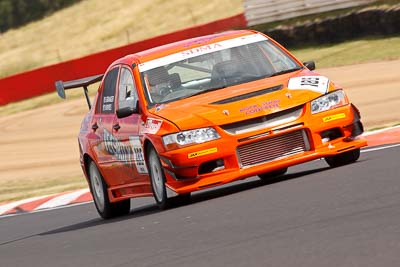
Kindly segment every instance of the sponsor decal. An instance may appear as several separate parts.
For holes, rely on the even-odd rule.
[[[123,142],[119,140],[109,132],[104,129],[103,140],[104,138],[105,148],[110,155],[114,155],[119,161],[127,163],[129,165],[134,162],[138,173],[148,173],[144,157],[144,155],[140,140],[138,136],[129,136],[129,142]]]
[[[205,44],[212,40],[216,38],[217,37],[207,37],[209,38],[204,38],[199,40],[191,41],[184,45],[182,46],[185,47],[189,47],[193,45],[196,45]]]
[[[261,41],[268,40],[265,36],[258,34],[253,34],[244,36],[231,39],[210,44],[206,44],[203,46],[186,50],[163,57],[146,62],[139,64],[139,71],[142,72],[162,66],[194,57],[226,49],[245,45]]]
[[[188,156],[189,159],[201,156],[210,154],[218,152],[218,150],[215,146],[215,148],[212,148],[208,149],[195,152],[189,153]]]
[[[251,105],[240,109],[239,111],[244,114],[247,115],[253,114],[264,110],[268,110],[275,109],[280,107],[280,100],[271,100],[269,101],[263,102],[261,105],[257,104]]]
[[[103,140],[104,138],[105,148],[108,153],[112,155],[115,155],[118,160],[120,161],[124,161],[128,162],[132,160],[132,156],[133,152],[131,147],[129,143],[125,143],[120,141],[109,132],[105,129],[104,128]]]
[[[103,99],[103,105],[102,110],[105,111],[112,111],[112,106],[114,102],[114,96],[104,96]]]
[[[323,118],[323,122],[328,122],[344,118],[346,118],[346,115],[343,113],[339,113],[341,114],[337,114],[329,116]]]
[[[133,155],[134,162],[137,169],[138,173],[148,173],[147,167],[146,166],[145,159],[142,146],[140,140],[138,136],[131,136],[130,138],[129,136],[130,143],[132,147]]]
[[[217,43],[213,43],[215,44],[210,44],[198,47],[181,52],[183,56],[189,56],[193,55],[202,54],[205,52],[207,53],[209,51],[217,51],[221,49],[219,48],[223,48],[221,44]]]
[[[145,125],[144,124],[144,129],[143,131],[144,133],[155,134],[158,132],[161,127],[163,121],[161,120],[150,118],[148,118]]]
[[[321,76],[303,76],[299,77],[296,77],[289,79],[288,85],[288,89],[293,90],[308,90],[316,92],[323,94],[327,93],[329,85],[329,80],[327,77]]]

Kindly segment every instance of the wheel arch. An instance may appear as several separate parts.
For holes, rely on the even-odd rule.
[[[83,169],[85,177],[88,183],[89,181],[90,183],[89,178],[89,168],[90,162],[94,161],[88,153],[85,153],[83,156]]]
[[[146,163],[148,163],[147,161],[149,149],[153,149],[156,150],[154,145],[153,144],[149,139],[145,139],[143,143],[143,152],[145,157]]]

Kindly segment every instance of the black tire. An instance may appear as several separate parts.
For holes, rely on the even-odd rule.
[[[152,189],[155,201],[160,209],[164,210],[172,206],[179,205],[183,205],[187,204],[191,202],[191,193],[182,194],[169,198],[168,199],[167,189],[165,183],[166,183],[166,179],[164,171],[161,165],[160,159],[157,153],[154,148],[149,148],[147,155],[147,160],[149,168],[149,172]]]
[[[325,157],[325,160],[330,167],[337,167],[353,163],[359,159],[360,155],[360,150],[359,148],[357,149],[342,153],[341,154],[329,157]]]
[[[147,155],[147,160],[149,168],[149,172],[152,189],[155,201],[162,211],[170,206],[170,202],[167,195],[166,188],[165,184],[166,180],[165,174],[160,161],[159,157],[157,153],[153,148],[149,148]]]
[[[258,175],[258,176],[261,180],[265,181],[272,180],[270,179],[275,178],[283,175],[287,172],[288,168],[284,168],[280,169],[273,171],[261,174]]]
[[[97,210],[100,216],[105,219],[109,219],[115,217],[129,214],[130,210],[130,199],[125,200],[113,203],[110,202],[107,191],[107,186],[95,163],[92,160],[89,165],[89,170],[90,188],[94,201]]]

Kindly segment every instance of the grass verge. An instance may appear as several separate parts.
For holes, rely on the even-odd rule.
[[[23,181],[19,180],[11,179],[0,179],[0,188],[2,188],[0,196],[0,203],[10,202],[28,198],[32,197],[41,196],[58,193],[71,191],[84,188],[87,188],[87,182],[83,176],[79,176],[75,177],[57,177],[42,179],[24,179]]]
[[[386,61],[400,58],[400,36],[393,37],[370,37],[338,44],[332,45],[311,46],[305,48],[291,49],[294,55],[303,61],[312,60],[316,62],[318,68],[323,68],[372,62],[379,61]]]
[[[55,91],[54,93],[50,93],[24,100],[12,103],[6,105],[0,106],[0,116],[5,116],[14,114],[19,112],[31,110],[41,107],[59,103],[63,101],[57,94]],[[68,100],[80,98],[84,98],[83,90],[69,90],[66,94],[66,99]],[[91,98],[91,102],[93,102],[93,98],[96,94],[99,83],[90,85],[88,88]]]
[[[137,1],[127,0],[85,0],[55,13],[41,20],[16,29],[10,30],[2,34],[0,40],[0,77],[5,77],[19,72],[68,60],[152,37],[186,28],[190,26],[201,24],[243,13],[242,0],[197,1],[175,0],[164,1],[158,0]]]

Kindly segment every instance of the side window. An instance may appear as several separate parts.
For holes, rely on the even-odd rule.
[[[119,90],[119,108],[121,108],[131,106],[138,100],[137,92],[133,78],[131,73],[129,69],[124,67],[121,70],[121,72],[118,90]]]
[[[101,111],[101,112],[106,114],[113,113],[114,113],[115,107],[114,102],[116,85],[117,81],[119,68],[117,67],[108,72],[104,80],[103,92],[101,102],[102,102]]]

